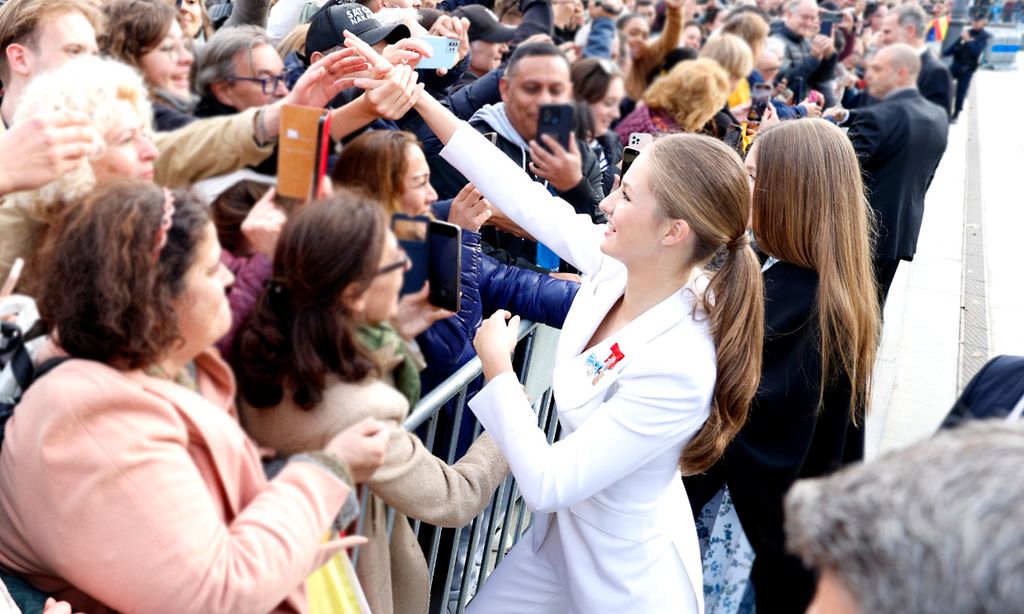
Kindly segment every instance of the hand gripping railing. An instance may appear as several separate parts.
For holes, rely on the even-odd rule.
[[[482,586],[495,566],[500,563],[508,549],[517,542],[529,525],[529,512],[523,502],[513,477],[510,473],[499,485],[488,507],[467,526],[453,530],[449,547],[442,551],[442,528],[412,520],[414,532],[419,538],[421,528],[428,527],[432,532],[426,554],[431,585],[438,594],[432,594],[432,611],[437,611],[437,603],[443,604],[440,611],[462,614],[470,598]],[[467,390],[483,374],[480,359],[475,357],[423,397],[412,410],[402,426],[409,431],[419,430],[426,425],[423,443],[430,451],[450,464],[454,464],[462,429],[471,428],[473,441],[481,434],[480,422],[466,410]],[[544,328],[534,323],[523,321],[520,328],[516,370],[520,380],[525,382],[538,361],[534,351],[538,332]],[[558,426],[551,390],[546,388],[533,405],[538,417],[538,424],[546,432],[549,443],[554,441]],[[451,433],[438,437],[439,413],[454,399]],[[356,534],[363,534],[370,495],[367,485],[360,488],[361,509],[356,528]],[[439,561],[446,564],[444,583],[434,582]],[[386,525],[389,539],[392,533],[395,514],[393,509],[388,508]],[[353,564],[358,564],[359,550],[353,551]],[[474,586],[474,578],[478,572],[479,578]],[[468,528],[468,538],[462,534]]]

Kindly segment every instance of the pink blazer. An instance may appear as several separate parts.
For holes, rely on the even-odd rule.
[[[198,358],[200,394],[141,372],[122,372],[96,362],[81,360],[66,361],[29,390],[8,425],[0,459],[0,565],[24,576],[38,588],[70,602],[76,611],[101,612],[249,613],[305,611],[304,579],[340,549],[336,542],[320,544],[350,489],[333,475],[309,463],[291,463],[272,481],[265,480],[256,447],[240,428],[234,406],[235,381],[228,367],[211,352]]]

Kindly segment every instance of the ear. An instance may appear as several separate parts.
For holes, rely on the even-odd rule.
[[[310,65],[315,63],[324,57],[323,53],[319,51],[314,51],[310,56],[309,61]]]
[[[499,81],[499,90],[501,98],[503,102],[507,102],[508,92],[508,82],[506,77],[502,76]]]
[[[8,65],[11,73],[26,76],[31,76],[31,63],[28,57],[28,50],[24,45],[18,44],[10,44],[5,51]]]
[[[662,247],[670,248],[678,245],[684,242],[689,238],[691,233],[689,224],[685,221],[680,219],[672,219],[665,222],[663,229],[661,243]]]
[[[234,107],[233,101],[230,90],[232,84],[229,82],[218,82],[210,85],[210,91],[214,98],[219,102],[227,106]]]
[[[339,302],[354,314],[362,314],[366,308],[366,292],[359,289],[355,283],[349,283],[342,292],[339,298]]]

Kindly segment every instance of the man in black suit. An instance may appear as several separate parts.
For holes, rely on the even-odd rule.
[[[950,70],[937,59],[926,45],[924,40],[927,30],[927,16],[921,8],[914,4],[905,4],[892,11],[883,21],[881,33],[881,42],[883,46],[898,43],[904,43],[915,49],[920,55],[921,67],[917,82],[917,88],[924,98],[938,105],[950,115],[953,98],[953,82]]]
[[[948,113],[923,97],[916,87],[921,61],[918,52],[909,45],[897,43],[880,49],[869,63],[865,77],[869,94],[879,101],[875,104],[851,111],[836,111],[829,116],[849,126],[849,136],[860,160],[869,201],[876,215],[878,234],[873,257],[880,301],[883,305],[900,260],[912,260],[915,253],[923,215],[925,194],[938,164],[946,148],[948,131]]]

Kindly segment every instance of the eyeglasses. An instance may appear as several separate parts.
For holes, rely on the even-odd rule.
[[[244,77],[232,75],[228,78],[228,81],[243,81],[260,83],[262,88],[263,95],[271,95],[278,91],[279,85],[285,82],[286,76],[282,73],[281,75],[262,77]]]
[[[383,266],[376,271],[376,276],[381,276],[400,269],[404,271],[410,269],[412,263],[407,254],[403,250],[400,254],[400,260],[388,265]]]

